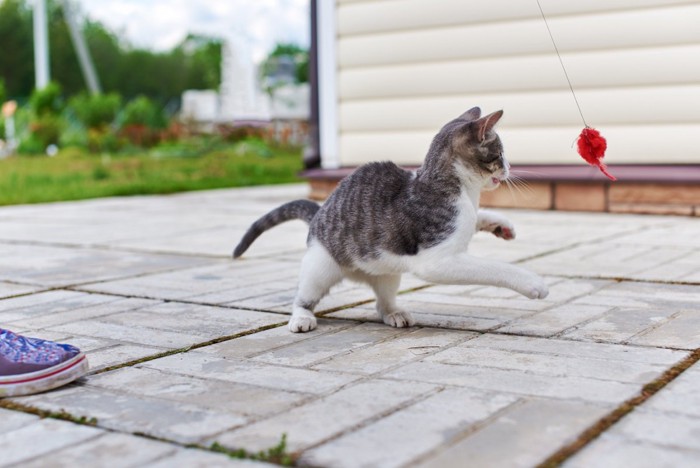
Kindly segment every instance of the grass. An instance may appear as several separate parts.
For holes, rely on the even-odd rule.
[[[208,150],[195,152],[158,149],[125,155],[96,155],[77,148],[65,149],[53,158],[42,156],[17,156],[0,160],[0,205],[22,204],[84,199],[111,196],[121,196],[145,194],[164,194],[187,191],[294,182],[299,180],[297,174],[302,168],[302,159],[299,150],[272,148],[262,153],[256,145],[239,144],[218,145]]]
[[[216,442],[211,445],[210,450],[225,454],[234,459],[248,459],[272,463],[284,466],[293,466],[295,462],[295,457],[287,452],[286,434],[283,434],[279,443],[275,446],[256,453],[247,451],[243,449],[232,450]]]

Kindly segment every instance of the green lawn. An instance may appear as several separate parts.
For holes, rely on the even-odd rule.
[[[299,180],[297,174],[303,168],[300,150],[274,149],[263,153],[239,144],[224,146],[199,154],[184,155],[168,148],[130,155],[95,155],[76,149],[66,149],[53,158],[42,156],[17,156],[0,160],[0,205],[20,204],[83,199],[99,197],[145,194],[159,194],[208,189],[294,182]]]

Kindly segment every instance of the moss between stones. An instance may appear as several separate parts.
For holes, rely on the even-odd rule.
[[[606,415],[583,432],[576,440],[560,449],[538,465],[538,468],[551,468],[559,466],[594,440],[626,415],[645,402],[685,371],[700,360],[700,348],[694,351],[680,362],[666,371],[657,379],[645,385],[641,390],[640,394],[626,401],[610,413]]]

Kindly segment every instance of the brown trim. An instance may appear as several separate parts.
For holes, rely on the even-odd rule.
[[[618,182],[650,182],[662,184],[677,184],[700,183],[700,164],[694,165],[638,165],[614,165],[608,166],[609,171],[618,178]],[[527,181],[614,183],[609,180],[594,167],[585,165],[516,165],[512,165],[512,172]],[[340,180],[352,172],[355,167],[346,167],[337,169],[311,169],[303,172],[301,176],[311,180]],[[415,169],[417,166],[404,166],[408,169]]]
[[[550,210],[594,211],[603,212],[689,215],[700,216],[700,165],[644,165],[613,166],[609,170],[619,178],[615,183],[586,166],[538,165],[515,165],[513,170],[528,183],[528,190],[509,190],[505,186],[493,191],[481,193],[481,206],[493,207]],[[323,200],[332,192],[340,180],[351,173],[355,168],[343,168],[331,170],[317,169],[308,170],[301,175],[308,179],[311,190],[310,199]]]

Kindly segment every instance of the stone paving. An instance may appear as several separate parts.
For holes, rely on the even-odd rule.
[[[405,276],[399,302],[417,318],[417,327],[398,330],[379,323],[368,287],[342,283],[319,306],[319,329],[307,334],[292,334],[284,327],[290,311],[307,230],[303,222],[290,222],[263,235],[243,259],[233,262],[228,255],[251,221],[282,202],[306,196],[306,186],[294,185],[0,208],[0,324],[17,332],[76,344],[89,354],[91,374],[62,389],[40,395],[0,400],[0,466],[145,466],[172,467],[265,466],[262,462],[234,459],[211,450],[212,445],[255,452],[277,445],[286,433],[287,449],[299,465],[338,467],[391,467],[536,466],[578,441],[581,449],[552,461],[573,467],[606,466],[700,466],[700,363],[695,363],[700,345],[700,222],[698,218],[518,211],[508,211],[519,237],[510,243],[480,233],[469,248],[473,254],[520,263],[546,276],[551,294],[543,301],[530,301],[510,291],[488,287],[436,286]],[[623,410],[624,417],[583,439],[603,418]],[[666,384],[667,371],[681,364],[689,368]],[[75,422],[36,416],[41,411],[64,415]],[[649,398],[649,388],[662,388]]]

